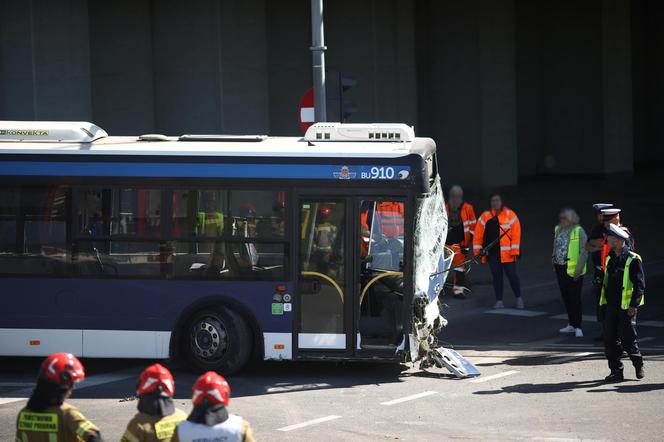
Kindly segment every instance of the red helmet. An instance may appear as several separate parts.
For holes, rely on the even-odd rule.
[[[141,374],[139,378],[139,382],[137,386],[136,395],[141,396],[155,391],[161,386],[161,395],[171,397],[175,394],[174,380],[172,375],[168,369],[159,364],[153,364],[145,369]]]
[[[47,379],[59,385],[65,385],[71,388],[74,383],[83,380],[85,376],[84,368],[81,362],[73,354],[61,352],[52,355],[48,357],[42,362],[40,372],[40,377]]]
[[[195,407],[207,400],[208,404],[213,405],[223,404],[224,406],[228,406],[230,399],[231,390],[229,385],[223,377],[212,371],[208,371],[199,377],[192,387],[192,402]]]

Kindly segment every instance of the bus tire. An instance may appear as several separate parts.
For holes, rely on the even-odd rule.
[[[236,312],[223,306],[197,311],[187,323],[186,328],[183,333],[184,337],[184,351],[189,362],[197,369],[201,371],[215,371],[228,375],[238,372],[246,365],[252,353],[252,335],[251,330],[244,319]]]

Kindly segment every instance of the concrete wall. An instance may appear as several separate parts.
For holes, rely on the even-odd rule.
[[[519,178],[544,174],[588,174],[631,173],[634,165],[664,159],[664,2],[648,0],[473,0],[461,2],[453,0],[337,0],[324,2],[328,68],[356,78],[359,84],[344,96],[360,107],[350,121],[402,121],[416,126],[416,132],[437,140],[444,179],[484,190],[517,184]],[[0,119],[80,119],[94,121],[114,134],[161,133],[268,133],[276,135],[298,135],[297,102],[311,84],[310,19],[309,0],[125,0],[107,1],[63,0],[0,0]]]
[[[664,161],[664,25],[664,2],[647,0],[632,1],[631,27],[632,31],[633,73],[634,147],[635,160],[637,164],[651,164],[658,161]]]
[[[419,132],[433,137],[438,144],[440,169],[446,181],[463,183],[470,188],[483,188],[517,184],[516,103],[514,0],[462,2],[451,1],[431,1],[419,5],[417,12],[419,22],[427,31],[418,34],[418,45],[422,46],[419,59],[427,61],[421,68],[420,79],[424,81],[423,104],[419,107],[424,129]]]

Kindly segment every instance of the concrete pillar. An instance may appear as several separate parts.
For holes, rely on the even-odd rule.
[[[269,134],[269,107],[266,20],[266,9],[265,0],[221,0],[217,36],[220,47],[221,103],[223,108],[222,119],[223,133],[256,134]]]
[[[631,47],[631,13],[629,0],[602,0],[602,48],[603,128],[604,172],[608,174],[619,173],[633,173],[634,151],[632,111],[632,70]]]
[[[155,129],[158,132],[176,136],[185,133],[218,133],[223,131],[220,37],[219,32],[219,2],[204,0],[193,0],[188,3],[172,0],[152,2],[152,55],[154,82],[154,99]]]
[[[517,184],[517,172],[514,6],[514,0],[480,0],[472,2],[444,1],[430,1],[427,11],[419,11],[420,26],[428,26],[428,38],[417,42],[426,46],[426,52],[418,52],[418,63],[428,64],[428,75],[419,77],[428,79],[426,84],[428,106],[420,108],[420,118],[427,118],[431,133],[423,134],[433,136],[438,146],[440,168],[447,184],[457,182],[468,188],[486,190]]]
[[[118,0],[110,1],[89,2],[90,38],[90,53],[92,84],[92,106],[94,122],[113,135],[134,135],[155,132],[153,68],[152,57],[152,38],[151,9],[149,0]]]
[[[480,108],[480,133],[481,155],[480,170],[483,187],[488,188],[517,185],[518,176],[516,125],[516,76],[515,53],[515,15],[514,0],[480,0],[478,27]]]
[[[343,97],[358,104],[358,112],[353,115],[348,122],[400,122],[415,125],[417,115],[417,98],[414,9],[411,1],[401,0],[376,0],[360,2],[352,0],[326,2],[326,42],[329,47],[326,62],[330,69],[342,72],[357,79],[358,85]]]
[[[91,114],[87,2],[83,0],[33,0],[3,2],[0,26],[2,38],[0,42],[4,85],[2,98],[4,113],[3,117],[8,119],[67,120],[91,120]]]
[[[290,1],[290,7],[284,7],[283,2],[267,1],[266,5],[267,53],[270,135],[300,135],[297,106],[300,99],[306,90],[312,86],[311,54],[308,49],[311,41],[310,20],[310,0],[299,0],[295,5]],[[326,16],[326,30],[330,29]],[[325,37],[329,41],[329,31]],[[326,2],[324,6],[328,7],[330,2]]]

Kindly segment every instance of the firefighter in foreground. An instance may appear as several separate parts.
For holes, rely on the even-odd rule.
[[[175,391],[174,379],[169,370],[159,364],[153,364],[144,370],[140,376],[136,392],[138,399],[138,412],[129,423],[120,442],[171,442],[177,424],[185,420],[187,416],[185,412],[175,408],[173,398]]]
[[[209,441],[243,442],[255,442],[249,423],[240,416],[228,413],[227,409],[230,399],[231,390],[226,380],[215,372],[209,371],[200,376],[192,387],[192,400],[194,408],[186,421],[182,422],[178,425],[172,440],[178,442]]]
[[[47,358],[42,362],[36,386],[25,408],[20,411],[17,420],[16,442],[98,442],[102,441],[99,429],[89,421],[73,406],[64,402],[71,396],[75,384],[85,378],[84,367],[76,357],[69,353],[55,353]]]
[[[632,251],[627,244],[630,238],[628,232],[623,228],[611,223],[609,227],[607,241],[611,250],[606,259],[600,304],[606,307],[604,322],[604,338],[605,352],[611,373],[604,379],[608,382],[620,382],[624,380],[623,367],[621,360],[623,350],[628,354],[635,368],[637,379],[644,378],[643,359],[638,346],[636,326],[637,308],[644,304],[644,296],[645,282],[641,257]]]

